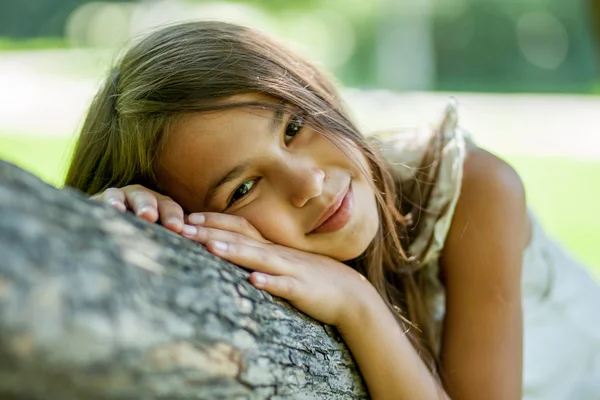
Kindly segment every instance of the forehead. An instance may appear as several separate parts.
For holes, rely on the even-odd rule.
[[[175,123],[170,130],[165,147],[172,151],[176,151],[181,154],[192,155],[204,155],[208,161],[211,156],[230,152],[237,147],[243,147],[269,132],[272,125],[275,110],[268,108],[241,107],[230,109],[197,113],[187,115]]]
[[[209,185],[217,177],[221,176],[234,166],[250,158],[261,157],[268,144],[275,110],[268,108],[242,107],[223,110],[189,114],[177,121],[170,130],[160,157],[159,180],[169,195],[179,201],[187,209],[197,209],[203,202]]]

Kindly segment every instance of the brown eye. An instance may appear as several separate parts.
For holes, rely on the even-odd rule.
[[[294,137],[301,129],[304,121],[303,122],[303,117],[299,116],[293,116],[289,121],[286,127],[284,135],[284,140],[286,144],[290,142]]]

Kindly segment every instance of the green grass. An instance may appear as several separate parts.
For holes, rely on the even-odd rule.
[[[33,173],[45,181],[55,186],[62,186],[63,180],[70,157],[71,147],[74,141],[63,138],[36,138],[7,135],[0,134],[0,159],[11,162]]]
[[[567,158],[531,157],[508,157],[507,161],[511,163],[520,174],[525,185],[528,201],[540,221],[549,233],[556,238],[580,260],[590,267],[594,274],[600,278],[600,249],[598,242],[600,235],[600,217],[598,205],[600,198],[600,161]]]
[[[60,37],[51,37],[29,38],[19,39],[3,37],[0,37],[0,50],[4,51],[21,50],[34,50],[57,49],[68,48],[69,46],[67,39]]]
[[[527,157],[507,157],[507,159],[519,172],[525,184],[528,200],[542,224],[550,234],[556,238],[592,271],[600,279],[600,248],[597,242],[600,237],[600,216],[597,205],[600,198],[600,161],[589,161],[567,158]],[[65,138],[43,138],[20,137],[0,134],[0,158],[14,163],[35,174],[45,181],[57,186],[61,186],[68,162],[73,141]]]

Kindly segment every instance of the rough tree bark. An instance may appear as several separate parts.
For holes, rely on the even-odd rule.
[[[334,330],[311,319],[263,291],[259,291],[247,282],[248,272],[213,256],[201,246],[155,225],[92,202],[74,191],[56,189],[12,165],[0,161],[0,398],[69,400],[74,399],[322,399],[367,398],[365,387],[348,350]]]

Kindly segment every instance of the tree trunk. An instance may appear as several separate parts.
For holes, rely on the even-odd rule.
[[[74,399],[328,399],[368,398],[365,387],[347,348],[335,330],[319,323],[248,283],[248,272],[210,254],[201,246],[161,227],[90,201],[75,191],[56,189],[12,165],[0,161],[0,398],[69,400]]]

